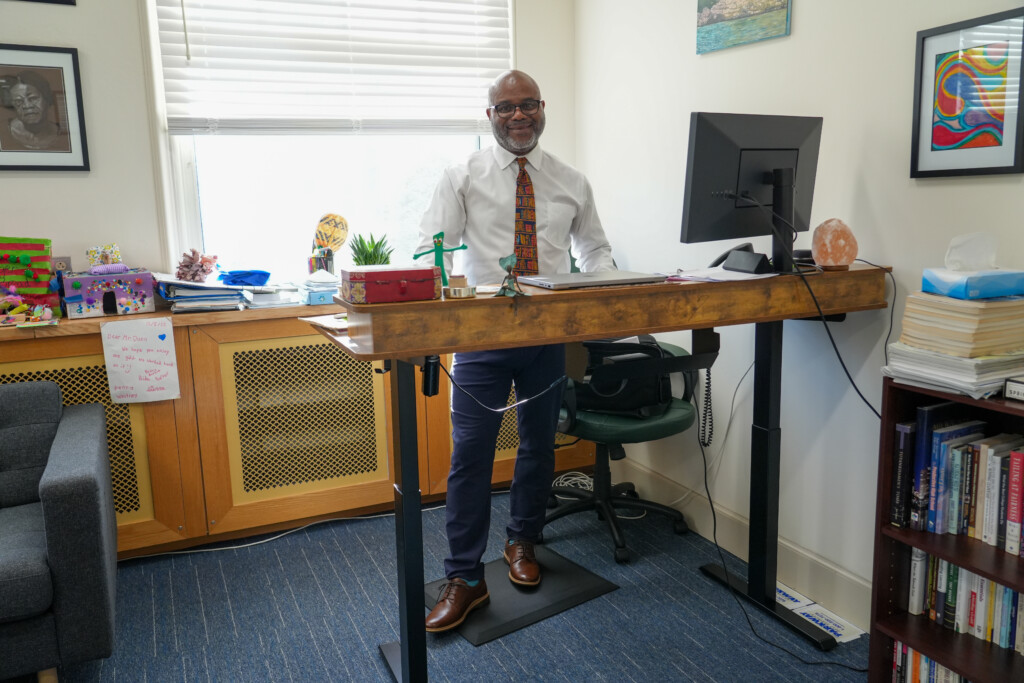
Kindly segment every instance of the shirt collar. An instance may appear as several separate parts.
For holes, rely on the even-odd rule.
[[[499,145],[495,144],[492,148],[496,162],[500,168],[504,169],[513,164],[518,157],[523,155],[517,155],[507,150]],[[525,156],[529,164],[536,169],[541,169],[544,157],[544,153],[538,144]]]

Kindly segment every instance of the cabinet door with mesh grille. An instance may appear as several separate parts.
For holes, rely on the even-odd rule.
[[[392,501],[393,494],[387,456],[386,389],[378,364],[355,360],[303,323],[295,322],[294,336],[271,336],[292,332],[291,326],[275,325],[272,330],[256,322],[191,328],[190,336],[209,534],[219,533],[346,511]]]

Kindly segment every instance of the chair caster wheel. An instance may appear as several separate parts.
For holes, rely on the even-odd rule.
[[[619,548],[617,547],[614,552],[615,562],[621,564],[628,563],[630,559],[630,551],[626,548]]]
[[[685,520],[677,520],[673,522],[673,529],[676,534],[681,535],[688,533],[689,528]]]

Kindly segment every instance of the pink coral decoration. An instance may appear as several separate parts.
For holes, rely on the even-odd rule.
[[[832,218],[825,221],[815,228],[812,238],[812,256],[816,264],[824,269],[841,270],[847,270],[858,254],[858,243],[848,225],[838,218]]]
[[[180,280],[195,282],[204,282],[209,274],[213,271],[217,260],[217,255],[206,255],[202,254],[193,248],[190,253],[183,253],[183,257],[177,268],[176,277]]]

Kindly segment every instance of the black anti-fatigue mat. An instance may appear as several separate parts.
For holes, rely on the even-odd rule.
[[[485,564],[485,576],[490,596],[488,604],[473,611],[456,631],[472,644],[478,646],[529,625],[535,623],[618,588],[618,586],[589,571],[539,544],[535,547],[537,559],[542,569],[541,585],[531,588],[514,585],[508,578],[508,567],[501,558]],[[444,580],[442,579],[427,584],[425,588],[425,604],[428,609],[433,608]]]

